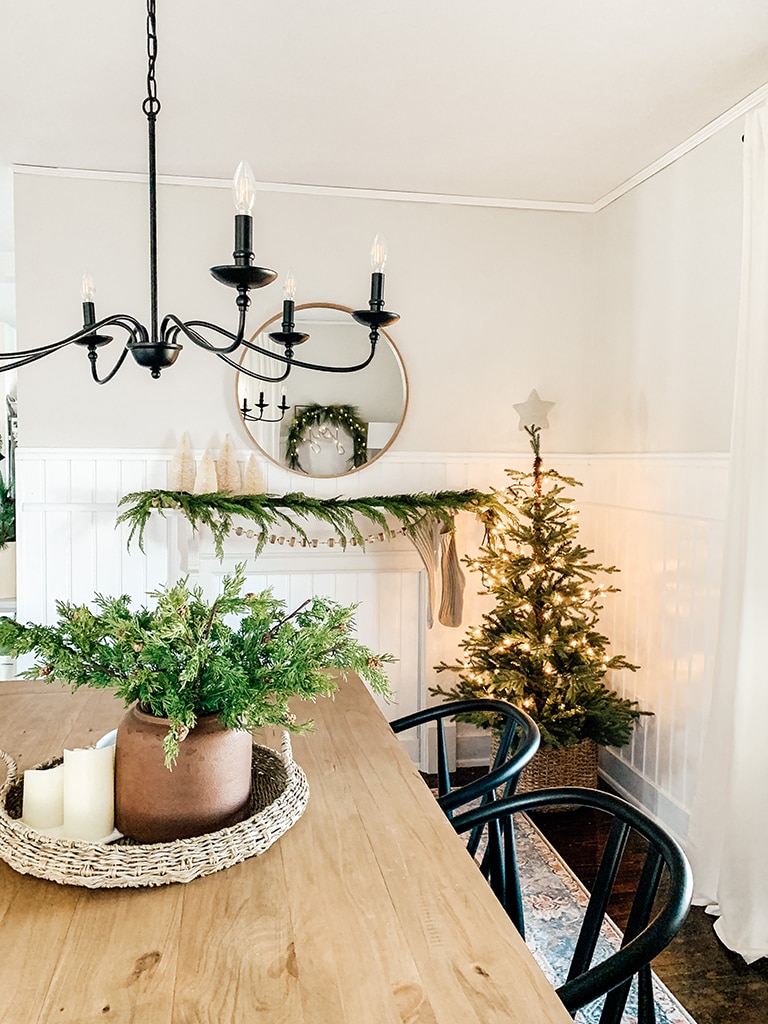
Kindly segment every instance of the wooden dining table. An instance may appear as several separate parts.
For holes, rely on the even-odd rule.
[[[0,1021],[4,1024],[94,1024],[98,1021],[138,1024],[409,1024],[565,1024],[571,1020],[360,679],[354,675],[341,684],[335,697],[295,709],[316,723],[313,731],[293,738],[294,757],[307,774],[311,794],[304,816],[264,853],[209,876],[156,888],[93,890],[20,874],[0,860]],[[109,691],[70,690],[40,681],[0,681],[0,745],[23,770],[59,754],[64,747],[90,745],[116,725],[124,711]],[[258,740],[279,748],[278,733],[256,734]]]

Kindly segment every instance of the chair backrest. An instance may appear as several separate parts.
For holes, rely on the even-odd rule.
[[[437,727],[437,750],[438,802],[450,819],[455,810],[479,799],[484,804],[496,799],[498,790],[504,796],[513,795],[521,771],[538,749],[540,738],[538,727],[528,714],[506,701],[479,698],[447,703],[425,709],[392,721],[390,725],[396,733],[434,722]],[[452,789],[445,733],[445,723],[447,719],[463,718],[468,715],[495,713],[503,725],[496,754],[487,774],[466,784]]]
[[[599,1024],[619,1024],[634,975],[638,976],[638,1020],[643,1023],[655,1021],[650,962],[670,942],[685,921],[692,898],[692,873],[682,849],[655,821],[625,801],[604,791],[566,787],[522,794],[474,809],[452,820],[457,833],[469,832],[472,838],[487,825],[487,846],[480,866],[507,911],[524,936],[522,904],[512,822],[514,814],[554,806],[588,807],[604,812],[612,818],[573,954],[567,978],[556,991],[570,1013],[607,993]],[[634,878],[634,894],[620,949],[598,963],[592,962],[610,898],[631,833],[642,836],[643,866]],[[658,886],[665,871],[668,877],[657,902]]]

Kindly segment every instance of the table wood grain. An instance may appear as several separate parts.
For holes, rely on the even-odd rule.
[[[450,1024],[568,1024],[570,1019],[359,679],[351,677],[334,698],[296,709],[315,720],[315,732],[293,738],[294,756],[307,773],[311,796],[302,819],[264,854],[209,877],[155,889],[87,890],[20,875],[0,861],[0,1021],[4,1024],[92,1024],[108,1021],[129,1024]],[[23,769],[61,752],[64,746],[88,745],[117,724],[123,710],[109,693],[83,690],[73,694],[57,685],[0,681],[0,744]],[[265,731],[257,740],[279,747],[278,734]]]

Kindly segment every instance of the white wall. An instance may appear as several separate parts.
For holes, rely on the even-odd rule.
[[[741,165],[743,125],[740,119],[593,217],[595,293],[592,363],[592,430],[588,449],[599,452],[729,452],[730,426],[739,287],[742,205]]]

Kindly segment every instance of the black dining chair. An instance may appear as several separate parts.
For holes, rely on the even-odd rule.
[[[569,787],[528,792],[474,809],[452,819],[457,832],[475,837],[479,828],[488,842],[480,860],[481,869],[512,920],[524,936],[522,897],[515,849],[513,815],[545,808],[591,808],[609,816],[610,824],[596,875],[583,916],[567,976],[556,992],[572,1017],[578,1009],[605,995],[600,1024],[620,1024],[633,978],[638,977],[638,1024],[652,1024],[656,1021],[650,961],[673,940],[687,916],[692,896],[692,871],[680,846],[650,817],[622,799],[604,791]],[[631,907],[620,948],[597,963],[593,963],[601,927],[606,916],[609,901],[631,835],[633,850],[639,847],[642,867],[633,874]],[[622,889],[628,884],[625,870],[621,878]],[[667,875],[661,891],[660,881]]]
[[[538,749],[540,738],[538,727],[529,715],[513,705],[501,700],[479,698],[447,703],[428,708],[394,720],[390,724],[394,732],[398,733],[434,722],[437,727],[437,773],[438,785],[437,802],[451,820],[456,810],[479,800],[482,807],[499,798],[513,795],[520,773]],[[503,723],[498,749],[487,773],[476,779],[460,786],[452,787],[445,735],[445,720],[477,712],[497,714]],[[467,842],[470,853],[475,853],[482,831],[479,827]]]

